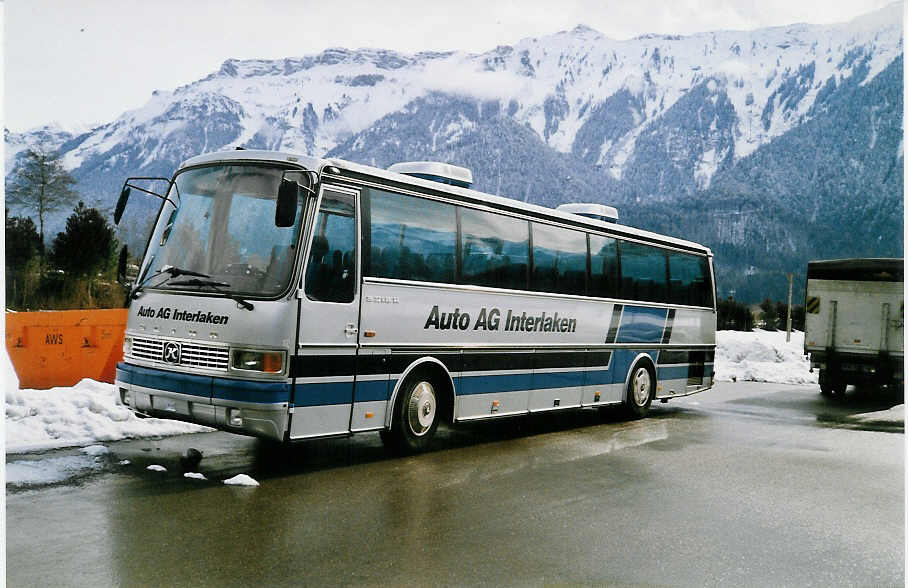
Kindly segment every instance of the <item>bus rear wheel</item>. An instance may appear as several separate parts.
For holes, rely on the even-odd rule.
[[[656,378],[654,372],[650,366],[646,363],[641,362],[634,367],[627,387],[624,405],[625,413],[631,418],[643,418],[648,414],[654,395]]]
[[[408,379],[398,395],[395,405],[390,433],[382,436],[383,440],[396,450],[403,453],[418,453],[428,449],[439,423],[438,391],[432,380],[424,375],[417,375]]]

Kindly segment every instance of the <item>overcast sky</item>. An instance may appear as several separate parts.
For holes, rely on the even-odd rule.
[[[4,126],[16,132],[57,121],[66,128],[108,122],[126,110],[143,106],[155,89],[170,90],[208,75],[227,58],[278,58],[311,55],[330,47],[378,47],[409,53],[428,50],[460,50],[478,53],[525,38],[543,36],[585,24],[614,39],[625,39],[646,33],[685,34],[721,29],[744,30],[802,22],[821,24],[841,22],[890,4],[889,0],[364,0],[7,0],[4,4]]]

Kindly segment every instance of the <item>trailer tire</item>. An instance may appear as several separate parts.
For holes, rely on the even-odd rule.
[[[820,370],[818,379],[821,395],[826,396],[831,396],[837,392],[837,383],[831,378],[826,370]]]

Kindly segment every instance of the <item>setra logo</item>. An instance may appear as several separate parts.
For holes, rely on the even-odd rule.
[[[179,343],[174,342],[166,342],[163,349],[163,360],[168,363],[179,364],[181,356],[181,347]]]

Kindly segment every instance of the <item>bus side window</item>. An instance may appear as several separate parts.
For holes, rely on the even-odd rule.
[[[711,306],[712,303],[708,286],[709,278],[708,258],[677,252],[669,252],[670,291],[671,303],[698,306]]]
[[[418,198],[370,188],[369,193],[370,211],[369,216],[370,248],[365,253],[369,258],[369,275],[376,277],[446,283],[452,283],[455,278],[456,238],[457,234],[456,209],[453,205],[423,198]]]
[[[317,301],[347,303],[353,301],[355,289],[355,220],[353,214],[353,196],[326,191],[315,224],[315,231],[306,268],[305,291],[309,298]]]
[[[667,302],[668,285],[667,280],[667,258],[665,250],[653,246],[627,241],[622,241],[620,255],[621,276],[622,280],[621,289],[621,298],[652,302]]]
[[[618,256],[617,241],[611,238],[590,234],[589,239],[591,261],[590,265],[591,273],[591,285],[589,295],[609,298],[618,296]]]

